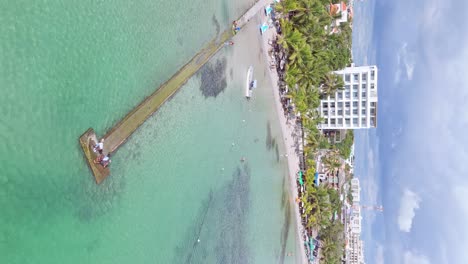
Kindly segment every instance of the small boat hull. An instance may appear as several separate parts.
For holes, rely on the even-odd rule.
[[[246,83],[245,90],[245,96],[246,98],[250,98],[252,95],[252,91],[253,73],[253,66],[250,66],[247,73]]]

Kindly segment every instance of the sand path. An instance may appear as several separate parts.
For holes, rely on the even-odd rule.
[[[304,230],[302,225],[301,218],[299,211],[299,205],[294,201],[298,195],[296,180],[296,176],[300,168],[299,165],[299,157],[296,151],[300,138],[298,128],[294,125],[296,120],[287,120],[281,103],[278,82],[279,78],[276,69],[268,69],[272,85],[271,87],[274,94],[276,111],[279,119],[288,161],[288,167],[290,179],[290,185],[291,201],[294,205],[294,209],[297,231],[297,238],[300,249],[299,248],[302,263],[308,263],[303,242],[304,244],[303,236]],[[268,52],[272,47],[268,44],[269,40],[274,40],[276,36],[276,29],[270,27],[263,35],[263,49],[265,62],[268,68],[273,59],[269,56]],[[272,3],[274,1],[267,1]]]

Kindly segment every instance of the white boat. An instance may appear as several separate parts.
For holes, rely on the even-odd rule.
[[[245,94],[246,98],[250,98],[252,95],[253,89],[256,88],[256,80],[253,80],[253,66],[250,66],[247,73],[245,92]]]

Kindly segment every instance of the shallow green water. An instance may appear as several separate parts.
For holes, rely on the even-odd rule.
[[[0,150],[0,263],[283,263],[293,263],[292,257],[284,257],[285,252],[295,252],[295,229],[289,225],[289,199],[283,190],[287,187],[285,163],[279,156],[283,146],[272,143],[271,137],[279,141],[279,131],[268,86],[255,43],[247,43],[239,35],[234,48],[224,50],[215,57],[203,72],[191,79],[182,90],[140,128],[113,158],[112,175],[100,186],[95,185],[78,145],[78,136],[91,126],[101,135],[194,55],[201,46],[250,5],[248,1],[235,2],[190,1],[12,1],[3,5],[0,14],[0,114],[0,139],[2,143]],[[255,99],[248,103],[242,96],[246,67],[255,63],[260,85]],[[246,157],[247,162],[240,162],[240,157]]]

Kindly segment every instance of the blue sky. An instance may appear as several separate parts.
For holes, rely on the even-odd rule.
[[[384,204],[384,213],[366,212],[364,216],[364,237],[367,263],[410,264],[447,263],[451,264],[468,263],[468,198],[468,84],[463,78],[468,72],[468,24],[465,20],[464,13],[468,6],[468,0],[427,0],[423,1],[399,0],[386,1],[366,0],[362,2],[356,1],[353,41],[353,50],[356,64],[377,64],[379,68],[379,96],[378,129],[356,132],[356,174],[361,180],[363,189],[362,200],[367,204]]]

